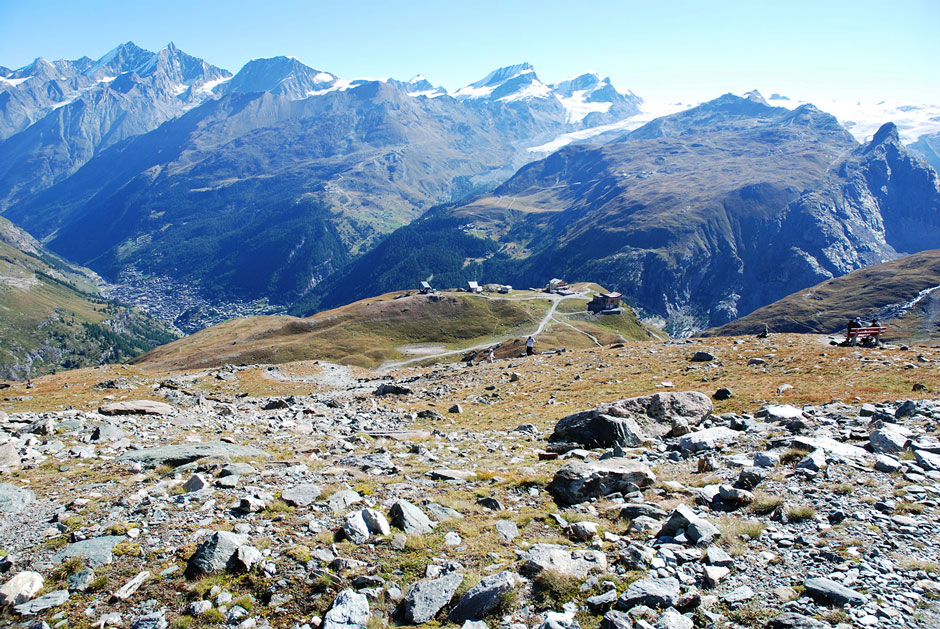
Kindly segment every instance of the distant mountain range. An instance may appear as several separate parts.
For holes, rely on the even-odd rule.
[[[466,202],[440,207],[389,236],[376,248],[318,286],[295,307],[300,314],[430,277],[445,287],[470,279],[507,282],[517,286],[542,286],[552,277],[595,280],[623,293],[642,313],[680,335],[733,320],[795,291],[858,268],[936,246],[940,239],[940,183],[936,172],[904,148],[892,123],[882,127],[868,145],[858,145],[834,117],[808,105],[791,110],[769,106],[755,95],[748,99],[727,95],[695,108],[656,120],[604,146],[571,146],[525,167],[503,185]]]
[[[97,60],[37,61],[19,70],[0,69],[0,212],[61,255],[114,281],[124,277],[167,278],[165,302],[181,283],[196,287],[214,303],[263,299],[302,314],[432,279],[449,284],[476,278],[536,286],[554,275],[601,282],[624,293],[648,316],[678,334],[726,322],[802,287],[938,243],[936,173],[907,151],[895,126],[882,127],[864,147],[831,115],[774,94],[769,103],[755,92],[745,98],[728,96],[656,119],[639,98],[593,73],[545,84],[528,63],[503,67],[452,93],[419,76],[406,80],[344,79],[286,56],[252,60],[234,75],[170,46],[153,53],[128,42]],[[901,132],[925,131],[916,146],[929,159],[933,148],[928,109],[890,109],[906,115]],[[871,128],[871,120],[851,120],[856,135]],[[190,307],[185,329],[198,328]]]

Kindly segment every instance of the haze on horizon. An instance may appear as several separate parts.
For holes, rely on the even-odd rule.
[[[766,96],[777,93],[804,100],[904,101],[917,104],[940,103],[940,82],[934,61],[940,56],[940,4],[929,0],[899,0],[888,10],[878,1],[791,2],[785,6],[735,1],[706,4],[692,0],[671,0],[656,4],[607,0],[584,5],[550,1],[447,3],[420,0],[403,5],[355,0],[342,4],[318,1],[289,0],[262,5],[244,0],[191,2],[168,0],[155,12],[152,5],[103,0],[80,3],[63,0],[36,3],[25,0],[5,0],[0,6],[0,65],[18,69],[40,56],[49,59],[99,57],[120,43],[130,41],[155,51],[172,41],[184,51],[234,72],[252,58],[290,54],[310,66],[347,78],[366,76],[407,79],[419,73],[452,91],[477,80],[498,67],[528,60],[545,83],[590,71],[609,77],[620,91],[630,90],[651,103],[698,102],[727,92],[742,93],[756,88]]]

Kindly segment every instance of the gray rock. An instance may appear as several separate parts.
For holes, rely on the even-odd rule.
[[[605,614],[600,624],[600,629],[634,629],[629,615],[623,611],[611,610]]]
[[[918,412],[918,404],[911,400],[907,400],[900,405],[896,410],[894,414],[895,418],[903,418],[912,416]]]
[[[940,471],[940,455],[923,450],[915,449],[914,452],[915,458],[919,466],[928,470]]]
[[[56,590],[35,599],[14,606],[14,610],[21,615],[33,615],[50,608],[60,606],[69,600],[71,594],[66,590]]]
[[[607,569],[607,560],[604,552],[593,550],[570,550],[558,545],[538,543],[534,545],[530,550],[521,556],[521,572],[527,576],[535,576],[544,571],[548,571],[583,579],[593,572],[604,573]]]
[[[400,500],[394,503],[390,510],[389,514],[393,525],[400,529],[405,533],[411,535],[419,535],[430,533],[433,529],[430,519],[416,506],[406,501]]]
[[[657,621],[655,625],[656,629],[693,629],[694,625],[692,619],[682,615],[673,610],[666,610]]]
[[[711,353],[703,351],[696,351],[690,359],[693,362],[710,362],[716,359],[715,355]]]
[[[731,605],[741,603],[753,599],[755,595],[754,589],[747,585],[742,585],[723,596],[722,600],[726,603]]]
[[[98,410],[100,414],[109,416],[120,415],[167,415],[173,413],[174,408],[168,404],[161,402],[149,400],[136,400],[132,401],[126,401],[114,402],[102,405]]]
[[[239,547],[246,544],[248,540],[246,536],[224,531],[216,531],[210,535],[208,539],[200,545],[189,559],[185,573],[191,578],[211,574],[225,570],[229,567]]]
[[[471,619],[482,619],[490,613],[516,585],[517,576],[509,571],[504,571],[484,578],[464,595],[449,615],[448,619],[452,622],[461,622]]]
[[[468,620],[461,625],[461,629],[489,629],[488,625],[484,621]]]
[[[615,604],[619,597],[619,595],[616,589],[612,589],[604,593],[589,597],[585,601],[588,607],[592,612],[597,613],[601,611],[609,609]]]
[[[837,441],[829,437],[809,437],[797,436],[792,439],[790,445],[794,447],[810,451],[818,449],[835,456],[854,460],[861,463],[870,464],[872,455],[865,450],[859,447]]]
[[[247,572],[251,570],[253,566],[261,560],[263,556],[261,552],[255,548],[249,545],[243,545],[238,547],[235,553],[230,559],[229,566],[233,570],[241,572]]]
[[[169,624],[165,617],[165,613],[163,610],[144,615],[137,617],[131,626],[131,629],[167,629]]]
[[[70,591],[85,592],[94,580],[96,576],[94,572],[91,568],[86,568],[76,573],[68,576],[66,580]]]
[[[752,489],[758,485],[766,479],[768,475],[764,468],[752,466],[742,468],[736,482],[736,486],[745,489]]]
[[[351,589],[345,589],[337,595],[329,612],[324,617],[323,629],[365,629],[369,621],[370,611],[368,600],[366,596]]]
[[[200,474],[194,474],[183,486],[184,490],[189,493],[196,492],[208,488],[209,484],[204,475]]]
[[[869,438],[873,451],[877,454],[897,454],[903,451],[909,441],[907,437],[894,430],[885,427],[874,431],[870,434]]]
[[[698,452],[716,449],[717,448],[736,441],[741,437],[740,433],[725,427],[719,426],[695,432],[686,435],[681,438],[678,445],[681,450],[687,452]]]
[[[787,612],[772,619],[765,624],[765,629],[830,629],[830,625],[817,619],[793,612]]]
[[[805,592],[818,603],[840,606],[847,605],[861,605],[867,603],[868,597],[833,580],[824,577],[808,578],[804,583]]]
[[[780,464],[780,455],[775,452],[760,452],[756,454],[755,453],[753,461],[755,467],[764,468],[773,468]]]
[[[342,490],[332,493],[327,500],[327,505],[334,514],[344,512],[351,505],[362,501],[361,496],[356,492],[352,490]]]
[[[875,456],[875,461],[874,468],[878,471],[888,473],[892,473],[899,472],[903,467],[899,460],[889,455],[883,454],[879,454]]]
[[[83,556],[89,565],[94,567],[109,564],[113,561],[113,548],[119,543],[127,539],[125,536],[112,535],[91,538],[67,545],[63,550],[53,556],[53,561],[60,562],[73,557]]]
[[[389,395],[408,395],[413,392],[411,388],[404,385],[393,383],[381,383],[374,392],[374,395],[380,396]]]
[[[727,567],[733,565],[733,558],[725,551],[721,548],[713,545],[708,547],[706,550],[706,562],[711,565],[723,567]]]
[[[680,585],[678,580],[672,577],[666,578],[645,578],[631,584],[618,600],[616,608],[627,611],[638,605],[645,605],[649,607],[661,609],[674,606],[680,594]]]
[[[15,513],[23,510],[26,505],[35,501],[35,495],[33,491],[10,484],[6,483],[0,483],[0,512],[11,513]]]
[[[7,443],[0,445],[0,466],[6,467],[19,466],[22,461],[18,451],[12,442],[7,442]]]
[[[610,458],[589,463],[578,461],[571,461],[562,466],[556,473],[548,489],[558,503],[565,505],[576,504],[594,497],[604,496],[617,492],[625,494],[640,488],[648,487],[654,483],[657,478],[647,466],[625,458]]]
[[[796,467],[799,469],[807,469],[816,472],[823,470],[827,465],[825,452],[821,449],[817,449],[807,455],[797,463]]]
[[[203,443],[190,443],[128,451],[117,458],[118,462],[137,462],[146,467],[155,467],[161,465],[176,467],[204,458],[211,457],[225,458],[232,457],[255,457],[266,458],[270,456],[263,451],[253,447],[221,442],[207,442]]]
[[[286,489],[282,493],[281,498],[288,504],[292,506],[303,507],[308,506],[318,499],[322,492],[321,487],[315,484],[305,484]]]
[[[495,528],[500,538],[507,542],[510,542],[520,534],[517,526],[513,521],[507,520],[500,520],[495,523]]]
[[[438,521],[445,521],[455,519],[463,519],[464,517],[461,513],[451,508],[435,503],[428,503],[425,507],[430,514],[432,516]]]
[[[595,444],[605,447],[616,445],[640,445],[648,439],[661,437],[671,432],[676,425],[696,426],[712,413],[713,405],[707,395],[697,392],[665,392],[632,398],[601,405],[592,410],[575,414],[559,420],[549,441],[570,441],[586,444]],[[616,422],[629,419],[629,422]]]
[[[222,478],[230,476],[249,476],[257,473],[256,469],[248,463],[242,462],[232,463],[223,466],[221,469],[218,476]]]
[[[454,594],[463,581],[463,574],[454,572],[437,579],[420,581],[414,585],[402,601],[399,610],[400,617],[406,624],[419,624],[431,621],[442,608],[450,602]]]
[[[104,441],[115,441],[127,437],[127,434],[124,430],[113,424],[106,422],[96,427],[91,436],[91,441],[97,442]]]
[[[42,575],[37,572],[31,571],[22,571],[17,574],[7,581],[0,589],[0,606],[18,605],[27,601],[34,597],[42,588],[44,581]]]
[[[718,529],[700,517],[693,509],[686,505],[678,505],[658,533],[657,537],[669,536],[673,537],[681,530],[685,530],[687,538],[694,543],[701,541],[706,543],[719,534]]]
[[[627,503],[620,511],[619,517],[623,519],[633,520],[639,517],[646,517],[661,520],[667,517],[667,512],[653,505],[642,503]]]
[[[561,441],[578,443],[588,447],[611,447],[615,446],[632,447],[639,446],[646,442],[648,438],[633,417],[615,417],[601,413],[596,410],[590,410],[563,417],[556,425],[550,440],[554,442]]]

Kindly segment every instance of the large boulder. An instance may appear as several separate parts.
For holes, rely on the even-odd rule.
[[[534,545],[531,549],[522,556],[521,572],[528,576],[535,576],[544,571],[548,571],[583,579],[593,572],[602,573],[606,572],[608,566],[606,557],[603,552],[595,550],[570,550],[559,545],[538,543]]]
[[[599,497],[619,492],[625,494],[652,485],[657,479],[649,467],[625,458],[616,457],[592,462],[571,461],[562,466],[556,473],[548,489],[558,503],[566,505],[577,504],[593,497]]]
[[[504,571],[497,574],[486,577],[468,591],[461,599],[451,612],[448,618],[452,622],[459,623],[471,619],[482,619],[498,606],[505,596],[516,587],[518,575],[508,571]]]
[[[441,609],[450,602],[454,594],[463,581],[463,573],[453,572],[439,578],[420,581],[414,585],[402,601],[399,608],[398,613],[402,621],[408,624],[421,624],[431,621]]]
[[[550,441],[558,441],[579,443],[588,447],[612,447],[616,445],[627,447],[641,446],[648,439],[633,417],[619,418],[592,410],[572,414],[561,419],[556,425]]]
[[[590,447],[637,446],[650,439],[665,436],[678,426],[696,426],[711,414],[713,406],[708,396],[700,392],[689,391],[685,392],[664,392],[603,404],[594,409],[574,414],[560,419],[549,441],[564,441],[580,443]]]

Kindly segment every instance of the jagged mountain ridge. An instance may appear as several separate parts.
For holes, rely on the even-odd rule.
[[[147,132],[208,100],[236,92],[268,92],[294,99],[304,99],[358,86],[370,80],[343,80],[328,72],[310,68],[291,56],[250,60],[236,75],[178,50],[172,43],[155,54],[127,41],[95,61],[88,58],[50,62],[40,58],[20,70],[0,69],[0,212],[13,203],[47,187],[72,174],[99,151],[121,140]],[[583,97],[549,92],[529,106],[566,118],[572,128],[590,127],[637,114],[640,99],[631,93],[619,94],[607,80],[600,90],[591,91],[589,111],[584,111]],[[413,85],[390,79],[386,82],[410,88],[406,92],[415,97],[436,97],[448,95],[445,89],[432,86],[426,79]],[[512,77],[506,81],[489,78],[503,99],[530,101],[525,93],[516,93]],[[501,76],[517,65],[490,73]]]
[[[653,122],[603,147],[572,146],[526,166],[502,186],[467,203],[438,208],[386,240],[373,251],[321,286],[297,306],[298,313],[352,298],[351,290],[371,294],[432,275],[446,286],[468,279],[505,282],[521,286],[542,286],[552,277],[589,277],[625,294],[650,317],[667,322],[675,334],[729,321],[808,285],[940,243],[940,189],[936,173],[902,147],[893,125],[886,125],[868,146],[859,146],[834,118],[809,105],[790,110],[728,95],[695,108]],[[449,242],[442,258],[440,242]]]
[[[178,50],[172,43],[156,53],[144,50],[129,42],[114,49],[95,62],[85,57],[78,60],[49,62],[42,59],[9,74],[0,84],[0,211],[16,201],[42,190],[75,172],[98,152],[127,138],[147,132],[215,96],[210,90],[213,84],[230,76],[228,72]]]
[[[108,88],[97,88],[52,113],[59,117],[79,111],[88,114],[72,122],[92,154],[81,169],[67,177],[51,165],[60,153],[81,155],[63,134],[54,134],[43,148],[35,136],[48,137],[43,125],[61,127],[61,120],[46,117],[0,144],[0,187],[12,201],[5,214],[45,240],[54,249],[113,278],[130,264],[241,298],[271,297],[281,303],[291,300],[344,264],[351,254],[435,204],[499,183],[532,158],[525,149],[572,129],[633,115],[640,100],[632,94],[621,95],[608,82],[585,75],[575,87],[535,97],[520,92],[513,67],[492,73],[486,83],[499,93],[497,98],[454,98],[420,77],[408,82],[341,79],[286,56],[249,61],[238,73],[199,78],[176,72],[176,93],[184,80],[194,80],[187,93],[200,95],[160,126],[106,145],[80,130],[94,118],[86,100],[119,98]],[[125,68],[109,85],[158,74],[163,59],[183,57],[173,46],[155,55],[126,43],[97,62],[86,60],[72,64],[93,78]],[[573,115],[569,108],[590,97],[593,111]],[[542,86],[529,65],[525,80]],[[19,89],[29,81],[13,86],[7,79],[4,91]],[[71,172],[82,159],[59,166]],[[218,261],[209,270],[205,261]]]

